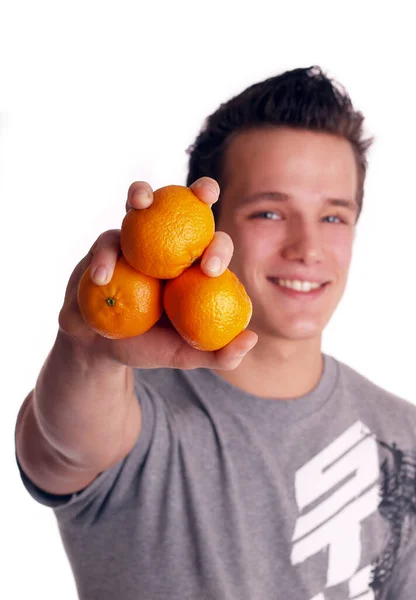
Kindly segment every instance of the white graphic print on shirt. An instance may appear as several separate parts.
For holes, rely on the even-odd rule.
[[[358,571],[361,559],[361,522],[377,510],[379,502],[379,467],[377,443],[370,431],[362,422],[358,421],[316,456],[298,470],[295,476],[295,490],[299,513],[292,540],[293,544],[291,556],[292,564],[297,565],[324,549],[328,550],[328,565],[325,588],[327,589],[345,582],[351,599],[359,596],[361,600],[374,600],[374,593],[369,586],[371,574],[371,564]],[[326,600],[325,589],[310,600]]]

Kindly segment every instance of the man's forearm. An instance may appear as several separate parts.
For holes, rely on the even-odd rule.
[[[109,358],[95,356],[69,339],[65,334],[58,334],[56,341],[41,371],[31,399],[33,415],[42,434],[50,445],[60,454],[73,464],[90,469],[104,469],[122,457],[133,443],[140,431],[140,409],[134,395],[133,369],[116,363]]]

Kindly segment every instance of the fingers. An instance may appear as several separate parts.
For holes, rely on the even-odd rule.
[[[213,353],[214,367],[221,370],[228,370],[236,368],[241,362],[246,355],[256,344],[258,340],[257,334],[250,330],[246,330],[241,333],[225,347]]]
[[[90,267],[92,281],[98,285],[106,285],[111,279],[120,249],[120,230],[111,230],[102,234],[95,243],[90,252],[92,256]],[[202,270],[209,276],[216,276],[222,273],[227,267],[231,259],[233,248],[231,239],[226,233],[218,232],[204,254],[201,266]],[[131,184],[128,191],[126,206],[126,212],[132,208],[139,210],[149,207],[153,200],[153,190],[147,182],[139,181]],[[210,205],[218,200],[219,192],[219,187],[216,181],[207,177],[202,177],[192,184],[191,188],[200,200]]]
[[[201,261],[201,270],[207,275],[211,277],[215,277],[223,273],[229,265],[234,249],[232,240],[230,236],[224,232],[218,231],[220,232],[215,232],[214,237],[210,244],[204,252]]]
[[[147,182],[139,181],[131,184],[128,191],[126,206],[126,212],[132,208],[137,209],[143,209],[149,207],[153,200],[153,191],[150,185]]]
[[[219,184],[213,179],[209,177],[201,177],[191,185],[190,188],[200,200],[210,205],[214,204],[218,199],[220,192]]]
[[[132,208],[140,210],[149,207],[153,200],[153,191],[151,187],[147,182],[142,181],[138,181],[131,184],[129,188],[125,207],[126,212]],[[192,184],[190,188],[200,200],[207,204],[211,205],[217,201],[219,196],[220,190],[218,183],[214,179],[207,177],[202,177]]]
[[[99,236],[99,237],[91,249],[92,257],[90,264],[91,280],[98,285],[105,285],[111,280],[120,250],[120,230],[109,230]]]
[[[254,347],[257,342],[258,338],[257,334],[249,330],[245,330],[240,334],[225,347],[215,352],[210,352],[198,350],[192,347],[180,337],[178,333],[171,327],[171,331],[164,330],[162,335],[161,331],[153,330],[154,334],[160,333],[163,338],[163,345],[161,345],[161,352],[164,352],[163,362],[171,367],[176,368],[185,369],[206,368],[224,370],[232,370],[239,366],[239,365],[250,350]]]

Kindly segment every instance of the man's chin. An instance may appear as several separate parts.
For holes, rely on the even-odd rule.
[[[308,322],[298,323],[300,322],[291,324],[261,323],[256,324],[254,323],[250,324],[250,328],[260,335],[269,338],[278,340],[278,339],[296,342],[319,340],[321,339],[324,328],[326,324],[320,324]]]

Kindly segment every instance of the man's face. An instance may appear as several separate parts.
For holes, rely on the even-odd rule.
[[[352,148],[347,140],[330,134],[284,128],[269,128],[241,132],[231,142],[226,153],[224,167],[225,185],[220,198],[220,216],[216,228],[227,232],[234,241],[235,249],[230,268],[240,278],[253,302],[253,316],[250,327],[262,335],[294,340],[319,338],[340,300],[345,289],[352,253],[356,216],[357,169]]]

